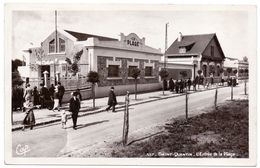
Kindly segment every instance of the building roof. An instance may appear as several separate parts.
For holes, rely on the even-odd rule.
[[[181,55],[183,55],[179,53],[179,48],[181,47],[185,47],[190,49],[188,50],[187,50],[185,54],[198,54],[203,52],[206,48],[212,39],[215,37],[218,45],[219,45],[221,52],[223,53],[221,49],[220,45],[216,37],[216,36],[215,32],[214,34],[210,34],[192,35],[182,35],[182,38],[180,42],[176,39],[171,46],[167,49],[166,54],[169,55],[177,54]]]
[[[83,33],[71,31],[69,30],[63,30],[65,31],[77,39],[79,40],[77,41],[85,41],[89,38],[97,38],[101,41],[118,41],[118,39],[111,38],[102,36],[98,36],[96,35]]]

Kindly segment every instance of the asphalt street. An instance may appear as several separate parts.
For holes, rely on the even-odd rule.
[[[72,129],[72,120],[68,121],[66,129],[62,129],[59,122],[38,126],[32,130],[18,131],[12,132],[12,148],[13,157],[53,157],[57,156],[61,157],[75,151],[103,142],[119,140],[122,136],[123,124],[124,108],[117,109],[116,113],[109,112],[105,112],[84,116],[78,118],[78,129],[76,130]],[[157,123],[167,122],[167,120],[185,115],[185,95],[182,96],[174,97],[146,103],[130,106],[129,113],[130,123],[129,134],[135,131]],[[214,107],[214,102],[215,90],[208,90],[201,92],[197,92],[189,95],[189,111],[189,116],[196,115],[203,112],[202,109]],[[230,87],[226,87],[218,89],[218,104],[230,99]],[[242,94],[244,88],[242,86],[234,88],[234,95]],[[20,149],[29,149],[27,153],[22,153]]]

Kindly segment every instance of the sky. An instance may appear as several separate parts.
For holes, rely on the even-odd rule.
[[[238,5],[184,5],[162,4],[158,5],[150,4],[146,5],[142,4],[135,5],[129,4],[114,5],[110,4],[104,5],[85,4],[83,5],[42,5],[28,5],[24,7],[23,5],[15,7],[12,11],[11,28],[12,59],[22,59],[22,50],[31,43],[35,46],[40,46],[40,43],[46,39],[55,29],[55,10],[57,10],[57,24],[59,28],[85,33],[120,39],[119,33],[123,33],[127,35],[131,33],[135,33],[141,38],[145,37],[147,45],[157,49],[160,48],[163,53],[165,50],[165,43],[166,23],[170,23],[167,29],[167,48],[171,45],[178,36],[179,32],[184,35],[217,33],[216,34],[226,58],[229,57],[241,59],[245,56],[250,56],[250,43],[254,26],[256,26],[252,20],[254,6]]]

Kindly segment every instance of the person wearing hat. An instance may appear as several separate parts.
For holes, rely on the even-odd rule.
[[[77,96],[76,92],[73,92],[72,97],[70,100],[69,107],[69,111],[72,112],[73,128],[74,130],[78,129],[75,127],[77,127],[77,123],[78,113],[80,109],[80,102],[78,98],[75,96]]]
[[[111,87],[111,90],[109,92],[108,105],[109,105],[106,109],[107,113],[108,111],[112,106],[112,112],[115,112],[115,106],[117,103],[116,95],[115,95],[114,91],[114,87]]]
[[[25,116],[22,123],[23,125],[22,131],[24,131],[25,127],[25,125],[29,125],[30,126],[30,130],[34,129],[33,128],[34,123],[35,125],[35,118],[34,113],[33,111],[34,107],[32,102],[25,102],[24,104],[23,111],[25,114]]]

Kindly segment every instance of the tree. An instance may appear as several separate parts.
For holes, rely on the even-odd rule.
[[[140,72],[140,69],[136,68],[133,68],[131,71],[131,75],[130,73],[131,77],[133,77],[135,80],[135,101],[137,98],[137,79],[140,74],[141,70]]]
[[[248,60],[247,56],[244,56],[243,59],[244,62],[248,62]]]
[[[232,72],[232,68],[227,68],[227,70],[226,70],[228,74],[229,77],[231,72]]]
[[[215,74],[215,67],[212,65],[210,65],[209,68],[209,74],[212,74],[210,73]]]
[[[159,74],[163,80],[163,83],[165,79],[166,80],[169,75],[168,71],[165,69],[161,69],[161,71],[159,71]],[[163,84],[163,94],[164,96],[164,91],[166,88],[165,89]]]
[[[22,66],[23,64],[23,62],[21,60],[17,59],[13,60],[12,61],[12,72],[18,71],[18,66]]]
[[[232,73],[237,74],[238,71],[236,69],[232,71],[234,72]]]
[[[91,82],[92,84],[92,92],[93,104],[93,108],[95,108],[95,89],[94,91],[95,87],[95,83],[99,83],[100,81],[98,72],[92,71],[90,71],[87,76],[88,77],[87,82]]]
[[[71,71],[73,76],[74,76],[78,73],[76,72],[79,72],[79,62],[83,53],[83,49],[78,52],[76,52],[76,53],[73,57],[73,63],[67,56],[65,60],[71,67]]]
[[[221,73],[221,75],[224,71],[224,69],[223,68],[219,68],[219,73]]]
[[[23,64],[21,60],[17,59],[13,60],[12,61],[12,86],[13,88],[17,86],[21,86],[24,82],[21,78],[21,77],[18,70],[18,66],[22,66],[22,64]]]

